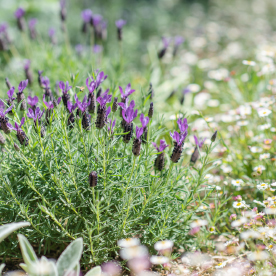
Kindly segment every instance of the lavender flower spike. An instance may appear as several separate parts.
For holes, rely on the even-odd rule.
[[[163,47],[158,54],[159,59],[162,59],[166,52],[170,42],[170,39],[165,37],[162,38],[163,43]]]
[[[83,20],[82,32],[85,33],[87,32],[87,29],[88,25],[92,20],[93,13],[92,12],[90,9],[86,9],[82,11],[81,16]]]
[[[11,111],[13,107],[13,105],[11,106],[4,112],[4,105],[1,100],[1,104],[2,103],[0,110],[0,119],[1,127],[5,134],[9,134],[11,132],[12,126],[10,123],[8,123],[9,120],[5,115]]]
[[[78,104],[76,103],[73,105],[69,99],[67,102],[67,108],[70,114],[68,118],[67,124],[69,128],[73,128],[75,123],[75,117],[73,113],[73,111],[77,108]]]
[[[25,27],[25,24],[23,16],[25,15],[25,11],[24,9],[20,7],[21,8],[18,8],[14,14],[17,20],[17,25],[20,31],[24,31]]]
[[[135,156],[139,156],[140,155],[141,145],[141,137],[143,133],[143,127],[139,128],[140,127],[136,126],[136,138],[133,142],[133,144],[132,151]]]
[[[25,118],[24,116],[21,120],[21,122],[19,126],[15,121],[15,128],[11,128],[16,131],[17,131],[17,135],[16,133],[17,138],[21,145],[27,146],[29,142],[28,142],[29,140],[25,133],[21,128],[22,126],[25,122]]]
[[[33,41],[36,37],[36,31],[35,26],[37,23],[37,19],[35,18],[31,18],[33,19],[30,19],[28,23],[30,34],[31,39],[33,39]]]
[[[28,79],[26,80],[21,81],[18,87],[17,100],[18,103],[22,102],[21,103],[20,110],[26,110],[27,108],[27,106],[24,94],[23,93],[24,89],[27,87],[28,83]]]
[[[123,141],[126,143],[128,143],[130,140],[132,136],[133,130],[133,125],[132,121],[137,117],[138,110],[133,111],[135,110],[131,107],[126,108],[128,109],[122,111],[122,115],[124,120],[125,121],[123,125],[124,131],[124,133],[128,133],[124,135],[123,136]]]
[[[173,56],[175,57],[177,53],[179,46],[183,43],[185,39],[181,36],[176,36],[174,39],[174,43]]]
[[[120,19],[115,22],[117,29],[117,36],[119,41],[123,40],[122,39],[122,28],[126,23],[126,21],[122,19]]]
[[[96,84],[96,88],[98,88],[103,81],[107,78],[107,74],[106,76],[102,70],[97,76],[95,82]]]
[[[65,85],[64,82],[60,81],[59,83],[59,87],[62,91],[63,95],[62,96],[63,103],[66,108],[68,109],[68,105],[67,104],[70,99],[70,97],[68,93],[68,92],[72,87],[73,86],[69,86],[69,82],[67,80]]]
[[[156,170],[162,171],[164,169],[165,161],[165,156],[164,151],[167,146],[168,148],[168,146],[165,141],[166,140],[160,140],[160,146],[158,147],[156,143],[152,143],[153,145],[157,150],[160,154],[158,154],[155,160],[154,166]]]
[[[27,87],[28,83],[28,79],[21,81],[18,87],[18,92],[23,92],[23,90]]]
[[[131,89],[131,84],[129,83],[126,87],[125,92],[124,92],[122,87],[120,85],[119,88],[121,95],[122,100],[124,103],[124,100],[134,92],[136,91],[133,89]]]
[[[112,122],[111,118],[110,120],[109,118],[108,120],[110,124],[110,127],[108,124],[108,129],[111,133],[112,135],[114,132],[114,128],[116,123],[116,119]]]
[[[28,117],[33,119],[36,125],[37,120],[39,122],[41,118],[45,111],[45,110],[44,108],[42,112],[39,107],[36,107],[35,111],[31,108],[29,108],[27,115]]]
[[[107,114],[106,116],[107,112],[106,104],[111,102],[112,96],[113,95],[108,95],[109,90],[106,90],[103,95],[97,98],[97,101],[99,104],[97,112],[96,127],[100,129],[104,127],[106,120]],[[111,108],[110,109],[111,111]]]
[[[92,80],[89,84],[89,78],[87,78],[86,81],[86,85],[89,91],[88,98],[89,101],[90,99],[90,104],[88,108],[89,113],[95,114],[93,113],[95,113],[96,103],[96,97],[94,91],[96,88],[96,83],[93,81]]]
[[[183,149],[183,144],[185,139],[187,135],[187,130],[185,133],[181,134],[175,131],[173,134],[170,131],[170,136],[172,137],[175,142],[175,144],[171,157],[170,157],[172,162],[175,163],[177,163],[179,160],[181,156]]]
[[[186,132],[188,128],[187,118],[184,118],[183,121],[179,118],[177,121],[178,127],[179,125],[180,133],[182,133],[182,134]]]
[[[29,96],[28,95],[27,102],[30,106],[31,106],[33,111],[35,111],[38,101],[38,97],[36,96],[33,97]]]
[[[82,125],[85,130],[90,130],[91,126],[89,114],[86,111],[86,110],[90,103],[90,99],[87,103],[87,96],[84,97],[83,102],[80,102],[76,94],[75,95],[75,100],[78,106],[78,107],[81,111],[83,115],[82,120]]]
[[[147,139],[148,130],[147,126],[149,122],[149,117],[145,117],[143,113],[140,115],[140,119],[143,129],[143,138],[142,142],[145,143],[146,143]]]
[[[199,156],[199,152],[198,148],[201,148],[203,145],[206,139],[207,138],[205,138],[201,140],[200,140],[194,135],[195,142],[196,146],[195,145],[194,151],[191,157],[190,162],[195,163],[196,163],[197,159],[198,161]]]
[[[126,108],[128,109],[122,111],[123,117],[126,123],[130,124],[137,116],[138,111],[137,109],[134,111],[135,110],[130,107]]]
[[[13,97],[13,96],[15,88],[16,87],[12,87],[8,90],[7,95],[8,95],[7,104],[9,106],[13,106],[13,101],[17,98]],[[12,111],[8,112],[11,114],[12,114]]]

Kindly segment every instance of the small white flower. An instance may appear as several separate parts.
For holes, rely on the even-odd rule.
[[[223,263],[219,263],[214,267],[217,269],[224,267],[226,267],[224,266],[228,263],[224,262],[221,262]]]
[[[245,217],[241,217],[241,218],[234,221],[232,221],[231,226],[234,227],[238,227],[244,224],[248,221]]]
[[[255,238],[257,239],[261,237],[261,234],[259,232],[252,230],[247,230],[249,231],[242,232],[240,235],[241,239],[246,240],[251,238],[255,239]]]
[[[199,219],[194,221],[190,224],[191,228],[204,226],[208,224],[209,223],[205,220],[203,220]]]
[[[257,187],[258,190],[265,190],[270,186],[266,183],[260,183],[262,184],[258,184]]]
[[[147,247],[143,246],[135,246],[131,247],[127,247],[120,250],[120,257],[121,255],[122,259],[129,260],[135,258],[139,258],[144,257],[148,255],[148,251]]]
[[[241,186],[241,185],[243,182],[243,180],[239,179],[235,179],[237,180],[232,180],[231,183],[232,185],[237,186]]]
[[[236,201],[234,202],[233,203],[233,207],[236,208],[241,208],[246,207],[245,201]]]
[[[256,153],[262,152],[264,150],[260,147],[252,146],[250,149],[251,152]]]
[[[260,108],[259,110],[258,108],[258,113],[259,117],[265,117],[271,114],[271,110],[270,110],[266,108]]]
[[[265,154],[261,154],[259,158],[261,160],[270,158],[270,153],[263,153]]]
[[[257,62],[248,60],[244,60],[243,59],[242,64],[251,66],[255,66],[257,64],[255,63]]]
[[[164,256],[151,256],[150,261],[152,264],[164,264],[169,262],[169,258],[168,258]]]
[[[267,214],[274,214],[275,216],[276,212],[276,208],[271,208],[273,207],[269,208],[265,208],[264,212]]]
[[[165,241],[160,241],[156,242],[154,246],[155,250],[159,251],[162,250],[171,249],[173,246],[173,242],[169,240],[163,240]]]
[[[140,244],[140,240],[137,238],[128,238],[126,239],[122,239],[117,242],[118,246],[121,247],[129,247],[136,246]]]
[[[253,200],[253,202],[263,206],[265,206],[265,204],[257,200]]]
[[[262,171],[266,169],[263,165],[261,165],[254,167],[254,169],[252,170],[259,172],[257,171]]]
[[[260,260],[264,260],[269,258],[269,254],[267,252],[263,251],[255,251],[257,252],[252,252],[252,253],[248,255],[248,259],[252,261]]]
[[[194,93],[199,92],[201,88],[200,85],[196,84],[190,84],[187,86],[187,90],[188,89],[192,92]]]
[[[272,132],[276,132],[276,128],[274,127],[273,127],[269,130]]]
[[[274,183],[271,183],[271,186],[276,186],[276,182],[272,182]]]

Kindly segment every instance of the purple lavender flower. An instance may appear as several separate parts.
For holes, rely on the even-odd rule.
[[[163,46],[163,47],[158,54],[159,59],[163,58],[163,57],[165,54],[169,45],[170,41],[170,39],[165,37],[162,38]]]
[[[107,78],[107,74],[106,76],[102,70],[97,76],[96,78],[95,85],[96,83],[96,88],[98,88],[103,81]]]
[[[91,102],[87,102],[87,98],[86,94],[82,102],[80,101],[79,100],[76,94],[75,95],[75,100],[77,104],[78,108],[82,111],[83,114],[85,112],[90,103]]]
[[[185,39],[181,36],[176,36],[174,39],[174,43],[173,56],[175,57],[177,53],[179,46],[183,43]]]
[[[73,105],[69,99],[67,102],[67,108],[70,114],[68,118],[67,124],[69,128],[73,128],[75,124],[75,117],[73,111],[77,108],[78,104],[76,103]]]
[[[81,12],[81,16],[83,20],[85,23],[89,23],[91,21],[93,14],[91,10],[90,9],[86,9]]]
[[[139,156],[140,154],[141,149],[141,145],[142,141],[141,142],[141,137],[143,134],[143,127],[139,128],[140,127],[136,126],[136,138],[133,142],[132,151],[135,156]]]
[[[27,101],[27,102],[32,108],[32,110],[35,110],[39,99],[38,98],[37,96],[31,97],[32,96],[28,96]]]
[[[100,24],[102,20],[102,16],[99,14],[94,14],[92,17],[92,22],[94,27],[98,26]]]
[[[102,107],[106,106],[106,104],[111,102],[112,96],[113,95],[108,95],[109,89],[107,89],[102,96],[101,96],[97,98],[97,102],[99,103],[101,108],[104,108]]]
[[[54,28],[50,28],[48,32],[49,37],[52,44],[55,45],[57,41],[56,42],[55,33],[55,29]]]
[[[93,51],[94,53],[98,53],[102,52],[103,48],[101,45],[94,45],[93,47]]]
[[[9,134],[11,132],[12,126],[10,123],[8,123],[9,120],[5,115],[11,111],[13,107],[13,105],[6,109],[6,111],[4,111],[5,106],[3,102],[1,100],[0,103],[0,119],[1,129],[3,130],[5,134]]]
[[[165,141],[166,140],[160,140],[160,146],[158,147],[156,143],[152,142],[152,145],[155,147],[158,152],[162,152],[167,148],[165,147],[169,147],[168,146]]]
[[[10,107],[5,110],[7,111],[4,111],[5,104],[4,106],[4,104],[1,100],[0,104],[1,102],[0,107],[0,119],[4,119],[6,114],[10,111],[11,111],[13,107],[11,105]]]
[[[25,23],[24,19],[25,11],[23,8],[18,8],[14,14],[17,20],[17,24],[18,28],[20,31],[24,31],[25,27]]]
[[[60,9],[61,7],[60,13],[61,21],[64,22],[65,22],[66,18],[66,1],[64,0],[60,0]]]
[[[118,103],[118,104],[122,109],[123,110],[127,110],[128,107],[135,108],[133,107],[135,107],[135,102],[133,99],[130,103],[129,106],[128,105],[129,99],[127,98],[125,102],[126,103],[122,102]]]
[[[29,70],[31,62],[31,61],[27,59],[26,61],[25,59],[24,68],[25,71]]]
[[[28,138],[25,133],[21,128],[22,126],[25,122],[25,118],[24,116],[21,120],[21,122],[19,126],[15,121],[15,127],[10,126],[12,127],[10,128],[14,130],[18,133],[16,135],[21,145],[27,146],[28,144],[29,139]]]
[[[17,99],[13,97],[14,91],[15,91],[15,87],[11,87],[11,89],[9,89],[7,93],[8,97],[8,102],[9,100],[12,104],[13,100]]]
[[[122,111],[123,119],[124,117],[125,122],[129,124],[136,118],[138,113],[138,109],[137,108],[134,112],[134,109],[130,107],[126,108],[128,109]]]
[[[182,134],[180,134],[176,131],[174,131],[173,135],[170,131],[170,135],[176,143],[177,146],[182,146],[183,143],[187,135],[187,132],[186,132]]]
[[[196,146],[199,146],[197,147],[202,148],[202,145],[203,147],[205,140],[208,138],[201,139],[203,140],[198,139],[196,135],[194,135],[194,138]]]
[[[26,87],[27,87],[28,83],[28,79],[21,81],[18,87],[18,91],[19,93],[23,92]]]
[[[136,91],[133,89],[131,89],[131,84],[129,83],[126,87],[125,92],[124,92],[122,87],[120,85],[119,88],[121,94],[122,102],[124,98],[124,100],[134,92]]]
[[[116,26],[118,29],[122,29],[122,27],[126,24],[126,20],[120,19],[116,21],[115,22]]]
[[[54,105],[53,101],[51,101],[47,102],[45,99],[45,95],[43,95],[43,101],[45,105],[46,105],[48,109],[54,109],[55,106]],[[59,104],[61,100],[61,97],[59,97],[57,101],[57,104]]]
[[[0,35],[2,33],[6,33],[8,26],[9,25],[5,22],[1,24],[0,25]]]
[[[86,85],[89,91],[89,93],[94,93],[94,91],[96,88],[96,84],[94,80],[92,80],[89,84],[90,79],[88,77],[86,80]]]
[[[108,129],[111,133],[112,135],[114,132],[114,128],[116,123],[116,119],[112,122],[111,118],[110,120],[109,118],[108,120],[110,124],[109,126],[108,124]]]
[[[136,126],[136,139],[142,140],[140,139],[143,133],[143,127],[139,128],[140,127]]]
[[[77,102],[76,104],[75,102],[74,106],[72,102],[68,100],[67,105],[69,113],[72,113],[78,106]]]
[[[117,37],[120,42],[122,39],[122,30],[123,26],[126,24],[126,21],[122,19],[120,19],[115,22],[117,29]]]
[[[196,163],[197,159],[198,161],[199,155],[199,151],[198,149],[202,147],[206,139],[207,138],[205,138],[201,140],[200,140],[194,135],[195,142],[196,146],[195,145],[194,151],[191,157],[190,162],[195,163]]]
[[[59,83],[59,87],[62,91],[63,94],[67,94],[68,92],[72,87],[73,86],[69,86],[69,82],[67,81],[65,82],[67,83],[65,83],[61,81]]]
[[[19,7],[15,12],[14,14],[17,19],[18,19],[24,16],[25,14],[25,10],[23,8]]]
[[[143,129],[145,129],[146,128],[148,123],[149,123],[149,117],[145,117],[143,113],[140,115],[140,119]]]
[[[7,48],[6,43],[11,43],[11,41],[7,31],[8,26],[9,25],[5,22],[1,24],[0,27],[0,38],[2,42],[3,46],[2,44],[2,49],[5,50],[6,46]]]
[[[30,34],[31,39],[33,39],[33,41],[36,37],[36,31],[35,26],[37,23],[37,19],[35,18],[31,18],[33,19],[30,19],[28,23]]]
[[[45,111],[45,110],[44,108],[42,112],[39,107],[36,107],[34,111],[32,108],[27,109],[29,110],[28,111],[27,115],[28,117],[33,119],[36,126],[36,122],[39,122]]]
[[[188,126],[187,120],[185,117],[182,121],[180,118],[177,120],[178,127],[179,125],[180,133],[183,134],[186,132],[187,132]]]

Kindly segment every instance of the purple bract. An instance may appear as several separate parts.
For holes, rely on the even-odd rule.
[[[138,110],[137,108],[134,112],[134,109],[130,107],[126,108],[128,109],[122,111],[122,115],[125,121],[130,124],[137,116],[138,112]]]
[[[23,90],[27,87],[28,83],[28,79],[26,80],[21,81],[18,87],[18,92],[23,92]]]
[[[186,132],[182,134],[180,134],[176,131],[174,131],[173,135],[170,131],[170,135],[177,144],[179,146],[181,146],[185,139],[187,135],[187,132]]]
[[[132,89],[131,90],[131,85],[130,83],[126,86],[125,93],[123,90],[121,86],[119,86],[119,88],[121,95],[122,99],[124,99],[128,97],[130,95],[136,90]]]
[[[206,139],[206,138],[201,139],[203,140],[198,139],[196,135],[194,135],[195,143],[200,149],[203,145]]]
[[[122,27],[126,24],[126,20],[120,19],[115,22],[116,26],[118,29],[122,29]]]
[[[69,82],[67,81],[65,82],[67,83],[65,83],[61,81],[59,83],[59,87],[62,91],[63,94],[67,94],[68,92],[72,87],[73,86],[69,86]]]
[[[27,101],[30,106],[36,106],[38,102],[38,100],[39,100],[37,96],[31,97],[32,96],[28,96]]]
[[[156,143],[152,142],[152,144],[156,149],[159,153],[160,152],[164,151],[167,146],[168,148],[168,146],[165,141],[166,140],[160,140],[160,146],[158,147]]]

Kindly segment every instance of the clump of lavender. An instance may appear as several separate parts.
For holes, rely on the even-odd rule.
[[[109,90],[110,89],[106,90],[102,96],[97,98],[97,102],[99,103],[97,113],[96,126],[98,129],[102,129],[104,126],[106,122],[107,118],[107,111],[106,104],[111,102],[112,96],[113,95],[108,95]],[[111,111],[111,107],[109,107],[109,112]]]
[[[89,92],[88,97],[88,101],[90,101],[90,103],[88,107],[88,112],[92,114],[96,113],[95,112],[96,106],[96,96],[94,92],[95,88],[96,90],[96,85],[95,81],[91,81],[89,84],[89,78],[87,78],[86,81],[86,85],[88,89]]]
[[[195,145],[194,151],[191,157],[190,162],[195,163],[196,163],[197,159],[198,161],[199,155],[199,148],[202,148],[203,145],[206,139],[207,138],[205,138],[201,140],[197,138],[198,137],[194,135],[195,142],[196,146]]]
[[[154,108],[153,107],[153,102],[151,102],[150,105],[148,113],[148,117],[151,118],[153,117]]]
[[[176,36],[174,39],[174,43],[173,56],[175,57],[178,51],[180,45],[184,42],[184,38],[181,36]]]
[[[146,143],[147,139],[148,130],[147,126],[149,122],[149,117],[145,117],[143,113],[140,116],[140,121],[142,125],[143,129],[143,138],[142,142],[145,143]]]
[[[10,120],[6,117],[6,114],[10,112],[12,110],[13,106],[10,106],[4,113],[4,105],[2,101],[0,103],[0,118],[1,128],[4,132],[5,134],[9,134],[11,132],[12,126],[8,121]]]
[[[31,97],[32,96],[28,96],[27,101],[29,105],[30,105],[32,110],[35,111],[37,106],[38,101],[39,101],[37,96]]]
[[[82,102],[80,102],[76,94],[75,96],[75,100],[79,109],[82,113],[82,127],[87,131],[91,129],[90,117],[88,113],[87,112],[87,107],[89,106],[90,102],[89,100],[87,103],[87,96],[85,96]]]
[[[143,133],[143,127],[139,128],[140,127],[136,126],[136,139],[134,139],[133,144],[132,151],[135,156],[139,156],[140,154],[141,149],[141,145],[142,141],[141,142],[141,137]]]
[[[135,104],[136,103],[132,104],[128,107],[122,111],[123,118],[125,122],[124,127],[124,133],[127,133],[123,135],[123,139],[124,143],[128,143],[130,140],[132,136],[133,130],[133,125],[132,121],[137,117],[138,110],[136,109],[134,112],[134,108]],[[134,102],[133,100],[132,102]]]
[[[33,119],[36,132],[38,132],[38,126],[42,127],[41,128],[41,137],[44,137],[45,135],[45,129],[44,125],[41,125],[41,118],[43,115],[45,111],[45,109],[44,108],[42,112],[39,107],[36,107],[34,111],[32,108],[29,108],[27,115],[28,117]]]
[[[77,108],[78,104],[76,103],[73,105],[70,101],[69,99],[67,102],[67,108],[70,114],[67,121],[67,124],[69,128],[73,128],[75,123],[75,117],[73,111]]]
[[[17,134],[16,134],[18,141],[19,141],[21,145],[27,146],[29,142],[28,143],[29,139],[28,137],[27,137],[25,133],[21,128],[22,126],[25,122],[25,118],[24,116],[21,120],[21,122],[19,126],[15,121],[15,125],[14,129],[13,127],[11,128],[17,132]]]
[[[123,40],[122,39],[122,29],[123,27],[126,23],[126,21],[122,19],[120,19],[115,22],[117,29],[117,36],[119,41]]]
[[[168,146],[165,141],[166,140],[160,140],[160,146],[158,147],[156,143],[152,142],[152,145],[155,147],[159,154],[157,156],[155,160],[154,166],[156,170],[162,171],[164,169],[165,161],[165,156],[164,151]]]
[[[170,39],[165,37],[162,38],[163,46],[163,47],[158,54],[158,58],[161,59],[163,58],[168,48],[170,41]]]
[[[14,103],[12,102],[17,98],[13,97],[13,96],[15,88],[16,87],[12,87],[8,90],[7,95],[8,95],[7,104],[9,107],[12,106],[12,108]],[[13,114],[11,109],[9,112],[9,114]]]
[[[18,105],[21,102],[20,110],[25,110],[27,109],[27,105],[24,94],[23,92],[26,87],[27,87],[28,83],[28,79],[21,81],[18,87],[17,99]]]
[[[187,135],[187,132],[183,133],[185,134],[180,134],[176,131],[172,134],[170,131],[170,136],[172,137],[175,143],[173,151],[171,157],[170,157],[172,162],[175,163],[177,163],[179,160],[181,156],[183,149],[183,144],[185,139]]]
[[[28,81],[28,84],[31,85],[33,81],[33,76],[30,70],[30,66],[31,62],[30,60],[26,60],[24,66],[25,76]]]
[[[15,12],[14,14],[17,20],[17,24],[18,28],[20,31],[24,31],[25,29],[25,23],[24,19],[25,11],[23,8],[19,7]]]
[[[129,96],[136,91],[133,89],[131,89],[131,85],[130,83],[126,86],[125,93],[122,87],[120,85],[119,88],[121,95],[121,101],[122,103],[126,103],[126,100],[128,97]],[[122,117],[122,108],[120,108],[120,114]]]
[[[37,23],[37,19],[35,18],[31,18],[33,19],[30,19],[28,23],[30,35],[30,38],[33,40],[35,40],[37,36],[36,28],[35,27]]]
[[[90,9],[86,9],[81,12],[81,16],[83,20],[82,31],[84,33],[86,33],[90,23],[91,23],[93,14],[91,10]]]
[[[61,81],[59,83],[59,87],[62,91],[62,100],[65,107],[68,111],[68,106],[67,104],[70,99],[70,94],[69,96],[68,92],[72,87],[73,86],[69,86],[69,82],[67,81],[65,82],[67,83],[65,83]]]

